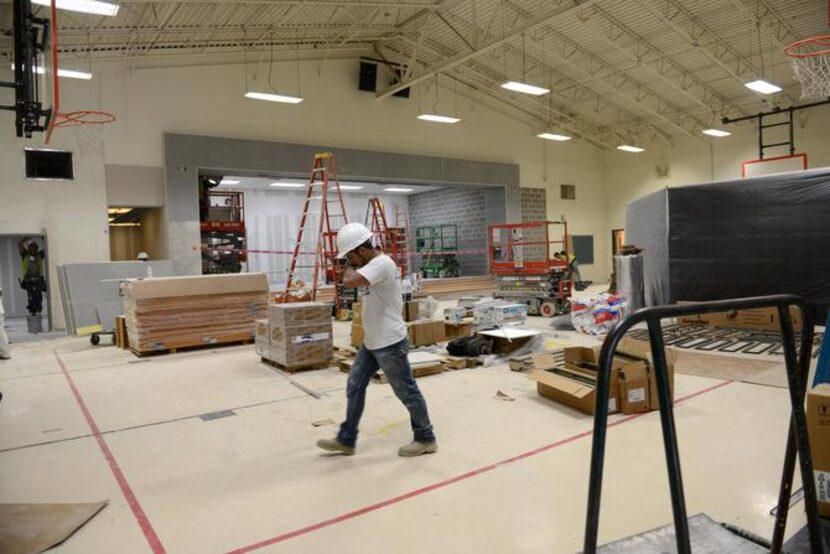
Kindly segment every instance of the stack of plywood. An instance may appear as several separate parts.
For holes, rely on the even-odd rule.
[[[264,273],[157,278],[131,281],[124,285],[124,309],[131,350],[138,354],[163,351],[174,351],[180,348],[250,341],[254,335],[255,320],[265,314],[268,298],[268,281]]]
[[[319,367],[325,367],[331,364],[333,355],[332,316],[332,304],[318,302],[293,302],[295,303],[273,304],[268,307],[268,355],[261,354],[263,358],[289,371]],[[257,338],[257,352],[264,351],[264,342]],[[264,321],[257,327],[264,327]]]

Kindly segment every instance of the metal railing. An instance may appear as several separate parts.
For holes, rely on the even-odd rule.
[[[600,407],[608,405],[612,360],[619,343],[627,331],[639,323],[647,323],[658,393],[661,424],[670,489],[678,554],[691,554],[691,546],[677,440],[661,325],[661,320],[683,316],[756,308],[776,308],[780,319],[790,397],[792,408],[771,548],[771,553],[778,554],[782,549],[797,454],[800,464],[811,551],[818,554],[823,551],[804,404],[813,340],[813,319],[805,302],[798,297],[790,295],[769,296],[653,307],[639,310],[616,324],[604,341],[601,351],[596,393],[596,405],[593,434],[586,527],[584,541],[584,553],[593,554],[597,549],[597,544],[608,413]],[[790,314],[790,306],[798,307],[802,316],[800,352],[796,352],[796,341]]]

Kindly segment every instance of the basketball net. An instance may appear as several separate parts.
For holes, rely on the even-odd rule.
[[[105,144],[104,137],[110,124],[116,120],[115,115],[109,112],[94,110],[84,110],[74,112],[59,114],[54,125],[55,128],[72,128],[78,148],[78,152],[82,156],[91,153],[97,153],[103,156]]]
[[[802,99],[824,99],[830,96],[830,35],[823,35],[797,41],[787,46],[785,50],[786,54],[791,57],[794,73],[802,88]]]

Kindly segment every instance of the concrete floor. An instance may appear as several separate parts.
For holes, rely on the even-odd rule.
[[[371,384],[356,457],[328,457],[314,447],[315,440],[335,434],[337,425],[311,426],[311,421],[343,417],[345,375],[334,369],[295,374],[296,381],[324,395],[317,400],[258,362],[251,345],[139,359],[111,346],[92,347],[85,338],[63,338],[13,345],[13,360],[0,363],[0,502],[77,502],[110,499],[110,505],[55,552],[290,553],[342,552],[347,553],[543,553],[580,551],[584,525],[592,418],[537,396],[534,381],[501,365],[445,373],[420,379],[441,447],[438,454],[414,459],[399,459],[395,450],[411,438],[406,413],[387,385]],[[787,426],[788,396],[783,389],[680,375],[676,376],[676,413],[689,514],[703,513],[770,537]],[[633,417],[611,416],[600,539],[605,542],[669,523],[671,516],[657,412]],[[789,535],[804,524],[801,503],[792,510]],[[345,344],[348,324],[336,324],[337,342]],[[212,419],[199,416],[229,409],[233,415]],[[512,403],[493,398],[498,389],[516,398]],[[550,321],[534,318],[531,325],[547,328]]]

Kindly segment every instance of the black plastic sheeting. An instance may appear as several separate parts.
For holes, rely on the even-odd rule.
[[[817,323],[823,323],[830,305],[830,168],[664,189],[629,203],[626,214],[626,242],[644,248],[646,305],[670,304],[681,300],[704,301],[782,293],[797,294],[814,307]]]

